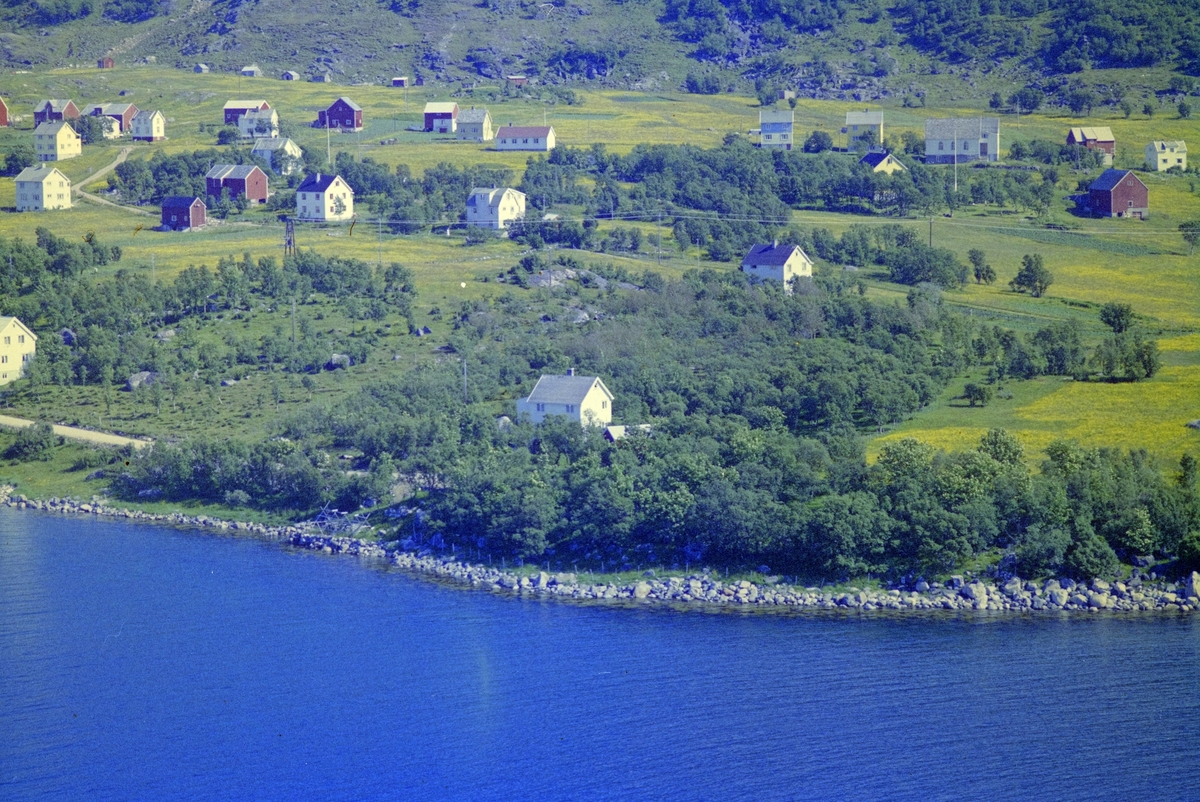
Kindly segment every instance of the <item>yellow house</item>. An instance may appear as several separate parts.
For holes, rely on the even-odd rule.
[[[25,367],[35,354],[37,337],[17,317],[0,317],[0,385],[6,384],[19,378],[23,375]]]
[[[874,173],[883,173],[889,175],[907,170],[903,164],[888,152],[884,151],[872,151],[865,154],[859,162],[869,166]]]
[[[847,112],[842,133],[847,134],[847,150],[857,150],[870,149],[879,145],[883,142],[884,133],[883,126],[883,112],[877,111],[865,111],[863,112]]]
[[[527,399],[517,400],[517,415],[527,415],[534,424],[542,423],[548,416],[566,416],[586,426],[606,426],[611,423],[613,395],[598,376],[576,376],[573,369],[569,369],[567,375],[542,375]]]
[[[71,180],[56,168],[45,165],[26,167],[16,178],[16,207],[18,211],[35,211],[71,208]]]
[[[338,222],[350,220],[354,217],[354,191],[340,176],[317,173],[309,176],[296,190],[296,215],[303,222]]]
[[[81,138],[67,122],[62,121],[46,122],[39,125],[34,132],[36,157],[40,161],[59,161],[77,157],[81,155]]]
[[[165,139],[165,117],[159,110],[144,110],[137,112],[132,121],[132,140],[137,141],[157,141]]]
[[[1187,167],[1187,148],[1185,142],[1181,141],[1153,141],[1146,146],[1145,153],[1145,161],[1148,168],[1155,171],[1164,171],[1175,168],[1186,171]]]

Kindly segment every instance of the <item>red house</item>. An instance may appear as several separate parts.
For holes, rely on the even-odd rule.
[[[224,114],[224,125],[236,126],[240,117],[249,111],[254,110],[268,111],[271,108],[268,102],[264,100],[231,100],[226,103],[223,108]]]
[[[427,102],[424,108],[424,128],[425,132],[448,133],[454,133],[457,127],[458,105],[453,102]]]
[[[163,230],[185,230],[202,227],[206,221],[206,205],[200,198],[183,196],[171,196],[163,198],[161,220]]]
[[[250,203],[265,203],[268,198],[268,179],[264,172],[256,165],[214,165],[206,175],[206,192],[209,197],[220,198],[223,189],[228,189],[229,195],[232,199],[244,194]]]
[[[9,110],[3,98],[0,98],[0,126],[9,126]]]
[[[45,122],[53,122],[76,119],[80,116],[79,110],[71,100],[51,99],[37,102],[34,108],[34,123],[35,127]]]
[[[95,105],[90,111],[90,116],[107,116],[117,121],[119,133],[124,134],[130,131],[133,119],[138,113],[137,107],[132,104],[110,103]]]
[[[325,110],[318,111],[318,117],[313,127],[340,129],[344,131],[360,131],[363,127],[363,111],[359,106],[348,98],[343,96],[339,98]]]
[[[1067,145],[1080,145],[1089,150],[1099,151],[1105,154],[1104,164],[1111,164],[1115,151],[1115,139],[1109,127],[1078,127],[1070,129],[1066,141]]]
[[[111,69],[115,66],[113,58],[109,57],[105,57],[98,60],[97,65],[99,69]]]
[[[1090,185],[1088,198],[1090,211],[1094,216],[1115,217],[1131,217],[1142,219],[1148,218],[1148,188],[1132,171],[1112,169],[1108,169],[1094,182]]]

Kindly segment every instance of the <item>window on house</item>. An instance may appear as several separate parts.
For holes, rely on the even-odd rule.
[[[608,407],[608,402],[606,401],[602,401],[602,409],[607,409]]]
[[[944,143],[939,141],[938,144],[938,150],[943,152],[944,148]]]
[[[545,404],[543,403],[537,403],[536,406],[536,410],[539,412],[544,412],[545,410]]]
[[[5,363],[5,365],[8,361],[8,358],[6,354],[5,356],[0,356],[0,363]]]
[[[569,413],[573,413],[577,410],[576,409],[575,405],[571,404],[567,404],[569,405],[566,405],[566,412]]]
[[[19,335],[18,338],[18,343],[24,343],[25,341],[25,336],[23,335]]]
[[[11,337],[7,336],[4,339],[4,344],[7,345],[11,344]]]

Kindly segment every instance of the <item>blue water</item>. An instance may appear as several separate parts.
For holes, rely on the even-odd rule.
[[[716,614],[607,608],[501,597],[414,580],[399,571],[242,538],[3,510],[0,514],[0,799],[574,799],[782,800],[893,799],[1200,799],[1200,624],[1195,617],[902,617]]]

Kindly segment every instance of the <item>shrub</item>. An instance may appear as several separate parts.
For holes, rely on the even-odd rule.
[[[42,460],[50,460],[53,448],[57,444],[59,439],[54,433],[51,424],[40,422],[19,431],[13,443],[4,452],[5,458],[21,461]]]

